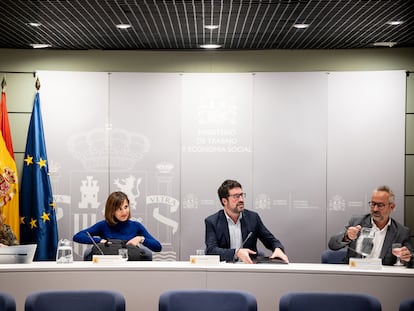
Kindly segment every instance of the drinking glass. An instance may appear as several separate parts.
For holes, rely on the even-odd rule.
[[[126,248],[120,248],[119,250],[118,248],[118,254],[122,257],[120,258],[124,261],[128,261],[128,249]]]
[[[393,243],[392,246],[392,254],[397,257],[397,262],[393,265],[396,266],[403,266],[403,264],[400,259],[401,253],[402,244],[400,243]]]
[[[73,263],[73,253],[71,241],[67,239],[61,239],[60,241],[59,239],[56,255],[56,262],[59,263]]]

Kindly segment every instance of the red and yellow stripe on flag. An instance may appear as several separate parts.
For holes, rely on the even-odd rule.
[[[20,227],[19,204],[18,181],[18,176],[15,162],[11,137],[8,116],[6,102],[6,96],[3,91],[0,104],[0,174],[0,208],[2,208],[3,215],[5,218],[4,223],[9,225],[13,231],[17,239],[20,240]]]

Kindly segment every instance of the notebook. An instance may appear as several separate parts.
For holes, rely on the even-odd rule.
[[[20,245],[14,246],[0,247],[0,264],[11,264],[28,263],[32,263],[36,250],[37,244],[29,244],[25,245]]]

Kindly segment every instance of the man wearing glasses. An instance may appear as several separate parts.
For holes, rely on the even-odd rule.
[[[265,226],[257,213],[249,210],[244,209],[244,201],[245,195],[239,182],[232,180],[227,180],[222,183],[218,190],[219,199],[224,209],[206,218],[205,223],[206,230],[205,234],[206,254],[211,255],[220,255],[220,260],[230,262],[241,261],[249,264],[253,263],[253,259],[257,256],[257,238],[261,241],[266,248],[272,251],[270,258],[279,258],[288,264],[288,258],[284,252],[284,248],[282,244]]]
[[[401,243],[400,260],[406,265],[412,261],[414,250],[409,239],[409,229],[405,227],[389,216],[395,207],[395,197],[393,191],[387,186],[381,186],[374,190],[371,200],[369,204],[371,212],[363,216],[356,217],[352,217],[346,227],[346,230],[337,235],[331,237],[328,245],[330,249],[335,250],[348,246],[348,250],[345,262],[349,262],[349,257],[362,257],[358,250],[363,242],[363,238],[361,232],[362,228],[369,228],[373,237],[373,241],[370,250],[370,254],[363,254],[368,258],[382,258],[382,265],[392,265],[396,263],[397,257],[392,254],[392,245],[395,243]]]

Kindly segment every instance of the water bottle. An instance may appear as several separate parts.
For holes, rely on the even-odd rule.
[[[60,241],[59,239],[56,257],[56,262],[59,263],[72,263],[73,261],[73,252],[72,248],[71,241],[70,241],[66,239],[61,239]]]

